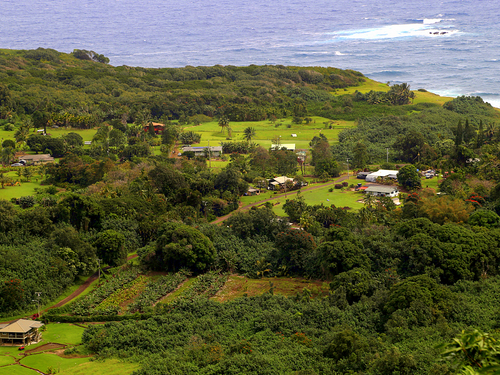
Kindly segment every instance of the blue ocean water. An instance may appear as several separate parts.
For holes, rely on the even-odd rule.
[[[42,47],[68,52],[76,48],[93,50],[109,57],[111,64],[150,67],[174,67],[208,65],[224,65],[275,64],[305,66],[330,66],[357,70],[378,81],[395,83],[408,82],[413,89],[422,88],[446,96],[479,95],[496,107],[500,107],[500,16],[500,0],[422,0],[415,2],[396,2],[392,0],[277,0],[273,1],[211,0],[0,0],[0,48],[27,49]]]

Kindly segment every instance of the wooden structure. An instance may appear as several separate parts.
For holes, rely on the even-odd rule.
[[[43,326],[43,323],[37,321],[22,319],[6,324],[0,324],[0,345],[23,346],[38,343],[42,337],[39,328]]]

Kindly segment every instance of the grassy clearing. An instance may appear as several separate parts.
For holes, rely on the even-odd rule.
[[[362,85],[340,89],[339,89],[332,93],[337,96],[349,94],[353,94],[357,91],[362,93],[366,93],[372,91],[378,91],[387,92],[390,90],[390,86],[385,83],[378,82],[367,78],[365,82]]]
[[[329,289],[328,283],[318,280],[312,281],[299,278],[272,278],[250,279],[243,276],[236,275],[232,275],[220,291],[212,299],[219,302],[223,302],[237,298],[247,296],[249,297],[261,295],[269,291],[271,287],[271,282],[274,289],[274,294],[278,294],[288,296],[294,296],[298,293],[302,293],[306,288],[311,292],[313,297],[320,296],[324,296],[328,295]]]
[[[92,362],[88,361],[72,367],[66,370],[62,370],[57,374],[62,375],[86,375],[90,374],[95,375],[125,375],[130,374],[141,367],[139,364],[135,363],[124,362],[117,359],[110,359],[103,362]]]
[[[39,373],[33,370],[23,367],[19,365],[12,365],[14,366],[1,367],[0,370],[0,375],[34,375],[39,374]]]
[[[65,344],[69,344],[76,345],[81,343],[81,337],[85,328],[67,323],[51,323],[46,325],[46,330],[42,333],[43,341],[38,344],[30,346],[29,349],[31,349],[44,344],[50,342]]]
[[[53,353],[42,353],[30,355],[22,359],[21,363],[25,365],[39,370],[47,374],[49,368],[55,369],[59,373],[63,371],[67,371],[84,363],[89,362],[90,358],[89,357],[81,358],[64,358],[57,355]]]
[[[15,359],[10,355],[4,354],[6,355],[0,355],[0,366],[3,366],[8,365],[14,363],[15,363]]]
[[[256,133],[256,137],[252,141],[266,148],[270,148],[272,139],[281,136],[281,144],[294,143],[297,149],[308,149],[310,140],[321,133],[325,135],[329,140],[336,141],[339,133],[343,129],[355,126],[354,122],[348,121],[337,120],[332,123],[333,129],[326,129],[324,123],[331,120],[322,117],[314,116],[310,124],[303,124],[297,125],[291,123],[292,119],[290,118],[279,120],[274,124],[268,121],[244,122],[231,122],[230,126],[232,130],[232,141],[243,141],[244,128],[253,127]],[[201,142],[196,146],[207,146],[209,140],[212,146],[216,146],[223,142],[227,142],[227,132],[222,133],[220,127],[216,121],[204,123],[205,124],[185,126],[183,131],[192,131],[202,135]],[[297,137],[291,135],[296,133]]]

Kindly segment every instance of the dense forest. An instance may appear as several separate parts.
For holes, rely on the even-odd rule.
[[[45,184],[33,194],[9,201],[0,199],[0,316],[9,317],[32,309],[37,292],[42,291],[42,302],[52,302],[77,280],[98,270],[99,261],[110,267],[98,292],[62,308],[51,310],[41,317],[47,321],[111,321],[87,328],[83,337],[84,347],[101,358],[118,357],[142,363],[136,374],[416,374],[493,373],[500,363],[497,340],[500,281],[500,151],[499,112],[479,97],[457,97],[442,105],[415,101],[415,93],[405,84],[396,84],[380,92],[343,91],[353,87],[361,88],[366,79],[361,73],[321,67],[226,66],[153,69],[109,66],[105,57],[94,52],[77,50],[72,55],[41,48],[29,51],[0,51],[0,126],[2,133],[0,183],[10,184],[16,152],[52,154],[59,162],[38,167],[24,167],[19,176],[28,180],[35,175]],[[300,193],[282,205],[287,217],[278,217],[269,202],[246,212],[234,212],[249,186],[266,189],[267,179],[281,175],[293,176],[290,191],[306,181],[340,176],[346,158],[356,170],[399,167],[400,207],[388,198],[366,198],[360,210],[308,203]],[[193,138],[182,126],[214,121],[222,133],[230,122],[290,120],[299,127],[314,115],[329,121],[355,121],[355,126],[342,130],[335,140],[321,134],[310,139],[307,174],[294,152],[285,149],[272,151],[252,142],[254,135],[250,125],[245,142],[228,139],[223,146],[230,159],[220,171],[209,168],[206,156],[170,157],[175,148]],[[196,287],[215,295],[231,273],[252,277],[301,277],[328,282],[329,296],[321,297],[306,288],[293,297],[276,296],[272,281],[263,295],[218,303],[197,292],[168,304],[154,304],[160,296],[169,293],[189,277],[196,278]],[[116,306],[99,304],[121,286],[144,290],[123,315]],[[442,176],[437,191],[423,188],[419,170],[433,168]],[[165,275],[155,284],[148,284],[140,277],[153,271]],[[94,129],[91,147],[85,145],[78,129]],[[138,266],[124,265],[130,253],[138,253]],[[68,130],[63,136],[42,135],[62,126]],[[215,219],[233,212],[223,225],[210,224]],[[154,132],[153,121],[166,125],[160,136]],[[460,345],[467,346],[475,356],[460,354]]]

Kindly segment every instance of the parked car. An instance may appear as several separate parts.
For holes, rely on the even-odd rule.
[[[11,164],[12,167],[25,166],[25,164],[18,162],[16,163]]]

